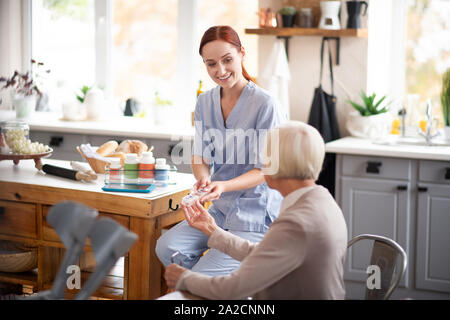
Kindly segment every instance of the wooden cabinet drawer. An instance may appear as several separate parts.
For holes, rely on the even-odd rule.
[[[450,162],[442,161],[431,161],[421,160],[419,163],[419,181],[437,183],[450,184]]]
[[[43,206],[43,226],[42,230],[43,234],[43,240],[50,241],[54,241],[59,242],[60,240],[58,235],[54,229],[48,223],[46,219],[48,213],[51,207],[52,206]],[[98,217],[106,217],[110,218],[114,220],[125,227],[125,228],[129,229],[129,217],[119,215],[100,212]],[[87,243],[89,246],[90,242],[89,239],[88,239]]]
[[[21,203],[12,201],[4,201],[0,200],[0,234],[18,236],[35,239],[37,238],[36,207],[34,204]]]
[[[411,161],[407,159],[384,158],[380,157],[364,156],[359,156],[343,155],[342,170],[344,176],[367,177],[380,178],[409,180],[411,176]]]

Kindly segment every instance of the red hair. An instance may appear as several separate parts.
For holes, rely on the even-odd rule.
[[[202,50],[204,46],[208,43],[217,40],[221,40],[229,43],[235,47],[241,53],[242,46],[241,42],[237,33],[234,29],[229,26],[213,26],[208,29],[204,34],[201,40],[199,50],[199,54],[202,55]],[[256,83],[255,79],[249,75],[242,63],[242,73],[245,79]]]

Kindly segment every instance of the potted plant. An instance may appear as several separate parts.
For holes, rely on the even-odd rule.
[[[0,83],[4,82],[6,84],[0,89],[6,89],[10,88],[11,90],[12,105],[16,111],[16,118],[26,118],[31,115],[34,110],[35,110],[37,97],[41,97],[42,93],[36,85],[30,72],[21,73],[16,70],[12,77],[8,78],[4,77],[0,77]],[[32,64],[36,61],[32,60]]]
[[[444,74],[443,76],[442,83],[442,89],[440,99],[441,97],[441,105],[443,113],[444,129],[444,133],[446,140],[450,140],[450,68],[448,68]]]
[[[391,118],[388,112],[388,108],[389,103],[382,105],[383,101],[385,100],[386,96],[381,97],[377,102],[375,93],[368,96],[365,92],[361,91],[360,95],[363,103],[361,104],[348,100],[347,101],[355,110],[354,112],[350,113],[346,125],[349,132],[354,136],[373,139],[377,138],[381,138],[387,135]]]
[[[278,11],[281,16],[282,20],[282,26],[285,27],[293,27],[295,20],[297,12],[297,11],[294,6],[290,6],[288,7],[284,7]]]

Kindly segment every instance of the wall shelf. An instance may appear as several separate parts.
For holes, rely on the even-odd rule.
[[[252,34],[266,36],[274,36],[285,40],[285,44],[286,56],[289,57],[289,39],[293,36],[321,36],[328,39],[336,40],[336,64],[339,65],[340,47],[340,37],[345,37],[368,38],[368,29],[346,29],[334,30],[314,28],[246,28],[245,31],[246,34]]]
[[[347,29],[333,30],[314,28],[246,28],[245,31],[246,34],[264,35],[268,35],[284,37],[297,36],[313,36],[336,37],[347,37],[368,38],[368,29]]]

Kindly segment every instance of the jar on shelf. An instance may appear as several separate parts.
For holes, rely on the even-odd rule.
[[[1,152],[4,153],[25,153],[21,151],[23,145],[24,147],[29,139],[29,126],[26,122],[14,120],[12,121],[7,121],[0,123],[1,131],[0,144]]]
[[[311,28],[313,27],[313,23],[312,8],[303,8],[300,10],[299,21],[299,26],[302,28]]]

